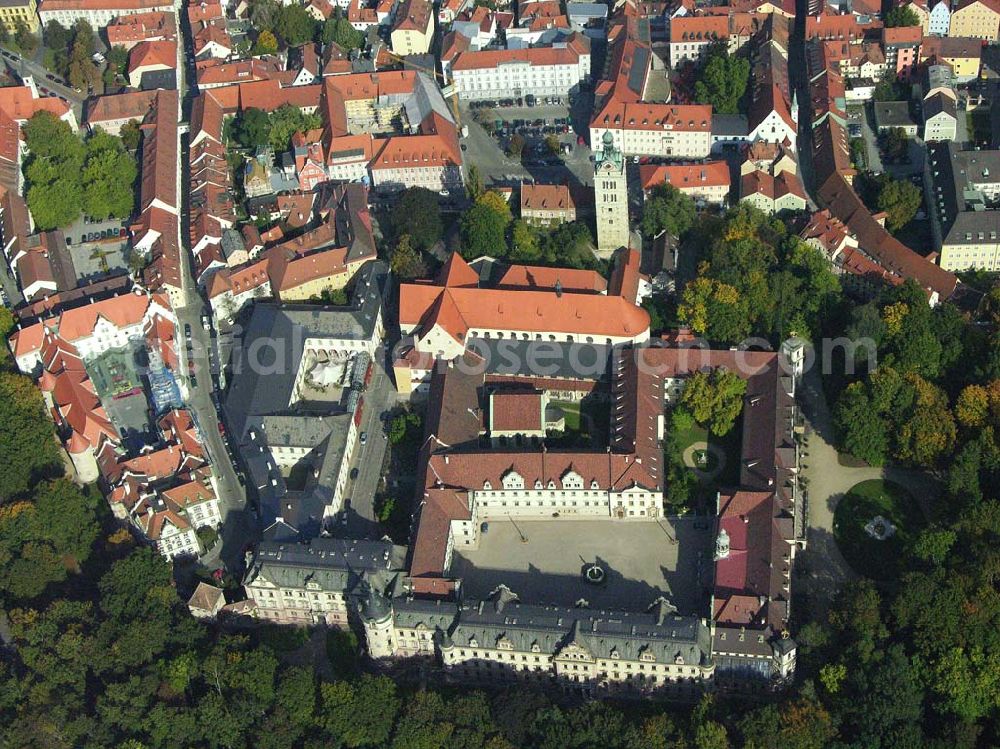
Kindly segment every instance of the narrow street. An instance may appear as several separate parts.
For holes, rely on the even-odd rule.
[[[220,531],[221,543],[200,561],[209,569],[221,562],[231,573],[242,569],[244,549],[256,539],[259,532],[256,513],[248,506],[245,491],[236,474],[228,448],[220,432],[219,419],[211,396],[215,386],[210,365],[209,352],[213,344],[212,333],[203,326],[202,317],[209,311],[197,288],[191,269],[191,256],[188,240],[188,224],[189,198],[186,187],[189,181],[188,130],[186,119],[193,93],[186,85],[187,78],[182,71],[178,76],[178,90],[182,122],[178,129],[178,151],[177,190],[180,213],[178,242],[181,249],[181,276],[185,305],[175,310],[178,321],[177,337],[182,373],[194,372],[194,383],[189,375],[184,377],[184,395],[198,425],[215,474],[222,507],[223,525]],[[179,62],[184,63],[183,50],[188,48],[188,29],[186,19],[179,25]],[[186,344],[186,329],[191,330],[190,349]]]

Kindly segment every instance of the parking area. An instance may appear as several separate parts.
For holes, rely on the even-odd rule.
[[[710,530],[702,520],[684,518],[668,521],[629,523],[609,520],[491,520],[476,551],[456,550],[450,573],[463,579],[465,597],[486,597],[502,582],[527,602],[572,606],[583,600],[592,608],[621,608],[634,611],[644,611],[659,595],[669,599],[682,614],[703,614],[707,598],[706,583],[711,575]],[[583,577],[584,568],[596,562],[607,572],[607,581],[600,585],[589,584]]]
[[[463,159],[467,165],[475,163],[486,183],[511,185],[524,180],[546,183],[566,182],[587,185],[592,183],[591,151],[587,142],[592,98],[588,93],[580,93],[570,97],[539,97],[531,107],[523,99],[509,99],[496,102],[467,102],[462,104],[462,121],[469,126],[469,136],[463,140]],[[523,139],[524,148],[520,154],[507,154],[514,136]],[[554,153],[546,140],[553,135],[559,142],[558,153]]]

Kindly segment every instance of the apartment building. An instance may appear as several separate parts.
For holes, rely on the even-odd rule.
[[[566,222],[576,221],[576,209],[568,187],[563,185],[530,184],[522,183],[520,187],[520,218],[528,223],[539,225],[551,225]]]
[[[668,184],[695,200],[705,204],[725,205],[728,201],[731,184],[729,165],[724,161],[708,161],[703,163],[690,164],[644,165],[639,168],[639,177],[640,185],[644,193],[649,194],[657,185]]]
[[[1000,197],[1000,150],[962,150],[962,145],[949,141],[930,145],[926,185],[928,202],[931,207],[932,228],[936,246],[940,247],[939,265],[943,268],[953,271],[976,269],[990,271],[1000,270],[1000,212],[995,208]]]
[[[953,9],[950,17],[949,36],[980,39],[990,42],[996,42],[1000,33],[1000,3],[995,0],[960,0]]]
[[[754,13],[737,13],[722,15],[703,15],[679,16],[671,20],[670,25],[669,59],[671,67],[677,67],[686,62],[695,62],[705,56],[714,45],[723,45],[729,54],[735,54],[747,44],[761,24],[763,17]]]
[[[0,22],[11,36],[15,34],[22,25],[33,33],[38,33],[40,29],[35,0],[0,0]]]
[[[451,59],[448,68],[459,96],[466,100],[494,99],[502,92],[512,96],[565,96],[578,90],[581,84],[589,81],[591,73],[590,40],[580,33],[574,33],[565,40],[551,45],[520,49],[468,51],[460,52]]]
[[[611,133],[614,146],[627,156],[647,155],[687,159],[706,158],[711,153],[711,137],[712,109],[710,105],[685,105],[655,104],[642,102],[627,104],[611,99],[591,120],[590,129],[591,143],[601,143],[605,133]]]
[[[44,0],[38,9],[38,16],[43,27],[51,21],[55,21],[68,28],[73,26],[78,20],[85,20],[95,29],[106,27],[118,17],[149,12],[161,12],[175,14],[175,5],[162,0]]]
[[[432,44],[435,30],[433,4],[428,0],[403,0],[396,14],[390,35],[390,45],[394,54],[401,56],[428,53]]]

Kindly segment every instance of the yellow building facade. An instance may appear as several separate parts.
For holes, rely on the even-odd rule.
[[[9,34],[13,34],[17,32],[19,24],[26,26],[32,33],[37,33],[40,27],[37,13],[35,0],[0,0],[0,21]]]

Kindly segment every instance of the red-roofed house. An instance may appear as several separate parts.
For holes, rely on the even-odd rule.
[[[724,161],[710,161],[705,163],[691,164],[647,165],[640,166],[640,184],[645,194],[661,184],[669,184],[696,200],[719,205],[725,204],[728,199],[731,182],[728,164]]]
[[[390,44],[394,54],[402,56],[414,54],[426,54],[430,49],[434,34],[434,17],[433,6],[430,0],[403,0],[396,13],[395,19],[390,36]]]
[[[122,16],[106,27],[109,46],[120,46],[129,51],[142,41],[172,40],[176,38],[175,20],[173,14],[156,11],[151,11]]]
[[[78,481],[89,483],[98,479],[97,452],[106,441],[117,443],[120,437],[102,405],[76,347],[52,330],[45,330],[39,352],[42,364],[39,386],[76,471]]]
[[[520,188],[520,218],[529,224],[548,225],[576,221],[576,209],[568,187],[564,185],[522,184]]]
[[[128,67],[128,75],[131,88],[137,88],[141,86],[143,73],[176,69],[177,61],[177,43],[173,40],[162,40],[160,41],[143,41],[134,46],[129,54]]]

